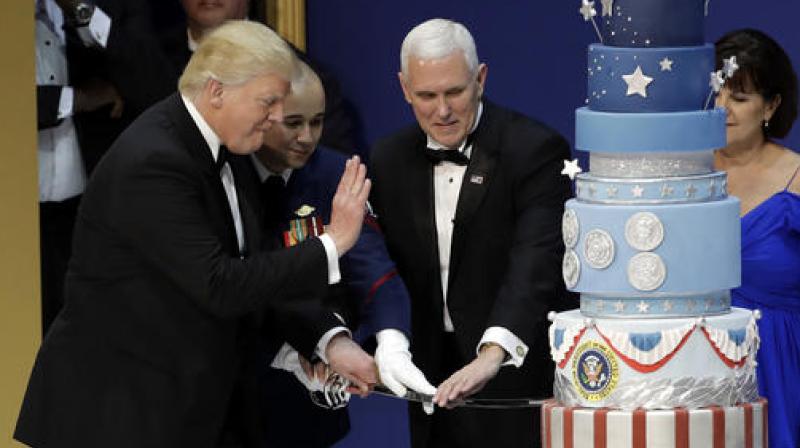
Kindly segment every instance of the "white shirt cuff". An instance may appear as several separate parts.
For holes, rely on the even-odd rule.
[[[494,326],[496,327],[489,327],[485,332],[476,349],[476,353],[479,352],[481,346],[486,343],[493,343],[497,344],[507,352],[509,358],[501,365],[513,365],[519,368],[523,363],[529,349],[527,345],[522,342],[523,341],[506,328]]]
[[[108,15],[103,12],[99,7],[95,7],[92,17],[88,26],[77,28],[77,32],[85,46],[99,46],[105,49],[109,36],[112,22]]]
[[[349,336],[351,336],[351,332],[344,325],[339,327],[335,327],[324,334],[319,341],[316,347],[315,352],[320,359],[326,364],[329,364],[325,354],[326,349],[328,345],[332,338],[342,332],[345,332]]]
[[[341,276],[339,266],[339,259],[335,244],[330,236],[326,234],[322,234],[319,238],[323,245],[326,253],[328,264],[328,284],[336,284],[341,280]]]
[[[293,356],[296,358],[297,352],[287,343],[283,343],[280,349],[271,362],[270,367],[277,369],[287,370],[291,370],[292,361],[291,357]]]
[[[73,112],[74,98],[74,92],[73,88],[68,86],[64,86],[61,90],[59,101],[57,116],[59,120],[72,116]]]

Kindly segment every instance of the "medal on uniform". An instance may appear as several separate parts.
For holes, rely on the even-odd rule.
[[[311,205],[304,204],[294,212],[298,218],[289,221],[289,229],[283,232],[283,242],[285,247],[291,247],[298,244],[306,239],[310,237],[319,236],[324,233],[324,226],[320,218],[311,214],[316,210]]]

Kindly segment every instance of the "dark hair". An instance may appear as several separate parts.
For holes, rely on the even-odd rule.
[[[759,93],[767,101],[771,101],[779,94],[781,98],[781,102],[765,130],[767,136],[782,138],[788,134],[797,116],[798,99],[797,78],[791,62],[783,48],[774,40],[763,32],[753,29],[742,29],[727,33],[716,42],[716,69],[723,68],[723,60],[735,56],[739,68],[730,80],[726,80],[726,86],[733,90]]]

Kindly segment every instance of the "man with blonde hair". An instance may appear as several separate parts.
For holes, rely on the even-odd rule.
[[[446,19],[431,19],[410,30],[401,47],[400,86],[418,122],[378,142],[371,155],[371,174],[376,184],[371,199],[391,255],[411,295],[412,351],[421,370],[438,387],[433,402],[442,407],[474,394],[487,398],[550,397],[554,367],[549,356],[547,312],[568,305],[560,272],[562,248],[560,227],[563,204],[570,194],[569,184],[560,173],[562,161],[570,156],[568,145],[560,135],[542,124],[482,98],[489,68],[479,61],[472,36],[462,24]],[[409,407],[413,447],[538,447],[538,410],[526,409],[481,410],[462,408],[438,411],[428,417],[416,406]]]
[[[16,427],[15,438],[33,447],[155,447],[237,447],[258,446],[259,433],[253,400],[252,344],[263,312],[278,302],[292,302],[300,310],[295,328],[287,328],[285,337],[303,356],[317,355],[364,392],[377,381],[373,361],[350,338],[337,319],[312,297],[339,278],[338,257],[348,251],[358,237],[370,184],[357,158],[348,161],[333,201],[331,221],[326,234],[278,252],[259,252],[260,230],[227,158],[252,153],[262,145],[264,131],[282,117],[282,104],[296,65],[290,49],[267,27],[249,22],[229,22],[210,34],[199,47],[181,79],[180,91],[147,110],[121,135],[98,166],[86,190],[76,223],[73,254],[67,275],[65,307],[54,322],[39,351]]]

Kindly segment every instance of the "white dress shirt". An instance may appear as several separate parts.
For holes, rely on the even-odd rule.
[[[448,161],[444,161],[434,166],[433,180],[434,190],[434,205],[440,267],[440,276],[444,301],[443,320],[443,327],[446,332],[451,332],[455,330],[447,305],[448,299],[449,266],[455,217],[459,194],[467,166],[462,166]],[[496,326],[487,328],[477,347],[476,352],[484,343],[495,343],[502,347],[510,357],[503,365],[521,366],[528,351],[528,347],[519,338],[506,328]],[[427,136],[427,147],[436,150],[449,150],[444,146]],[[472,145],[467,146],[467,138],[457,150],[470,158],[472,150]],[[484,106],[480,102],[475,120],[470,133],[474,132],[481,118]]]

